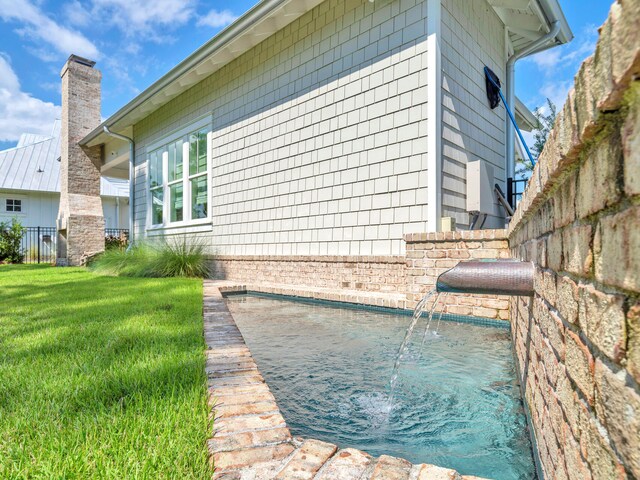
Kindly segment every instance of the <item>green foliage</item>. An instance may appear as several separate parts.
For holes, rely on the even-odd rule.
[[[105,237],[105,250],[116,249],[124,250],[128,245],[128,237],[123,232],[119,236],[113,235],[109,235]]]
[[[557,110],[556,106],[551,100],[547,98],[547,104],[548,114],[544,115],[542,107],[536,108],[533,113],[537,120],[538,124],[534,131],[534,144],[530,149],[533,156],[537,160],[541,153],[547,140],[548,136],[552,129],[557,115]],[[527,157],[527,159],[518,159],[516,162],[516,174],[525,176],[533,170],[533,166]]]
[[[207,459],[206,441],[212,428],[207,418],[206,391],[202,331],[202,287],[200,281],[192,279],[136,279],[96,275],[84,268],[58,268],[40,265],[0,265],[0,446],[0,479],[53,478],[82,479],[210,479],[212,475]]]
[[[128,250],[113,248],[107,250],[90,264],[89,268],[97,272],[113,275],[136,277],[207,277],[209,273],[209,266],[204,251],[204,246],[199,243],[188,243],[184,237],[180,240],[172,240],[155,243],[138,243]]]
[[[10,223],[6,222],[0,222],[0,262],[17,263],[22,263],[24,256],[21,247],[21,241],[26,229],[15,217]]]

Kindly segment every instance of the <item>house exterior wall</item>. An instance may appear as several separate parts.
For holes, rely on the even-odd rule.
[[[105,228],[110,229],[129,229],[129,207],[128,198],[102,197],[103,214],[105,219]]]
[[[48,227],[55,227],[58,212],[60,195],[56,193],[32,192],[20,192],[0,191],[0,221],[8,222],[15,217],[26,227],[35,227],[39,226]],[[6,199],[18,199],[22,200],[22,213],[5,212]]]
[[[428,218],[428,169],[427,0],[347,1],[327,0],[136,124],[136,235],[190,234],[221,255],[398,255],[404,253],[403,235],[426,230]],[[497,182],[504,176],[503,118],[501,111],[490,111],[486,101],[482,68],[486,62],[501,76],[505,60],[504,27],[487,2],[445,1],[442,7],[443,113],[443,216],[454,216],[462,228],[470,224],[465,206],[467,161],[480,158],[493,163]],[[162,140],[170,143],[172,134],[207,116],[211,116],[211,225],[147,231],[148,199],[147,153]],[[497,205],[496,214],[484,226],[502,226]]]
[[[136,189],[137,200],[136,228],[144,233],[146,216],[146,146],[208,112],[213,112],[212,183],[213,228],[203,236],[220,254],[332,255],[400,254],[403,250],[402,234],[425,229],[426,223],[426,30],[426,1],[400,0],[370,2],[327,0],[219,71],[140,122],[134,129],[137,148]]]
[[[30,227],[55,227],[59,207],[60,195],[57,193],[0,191],[0,222],[9,222],[15,217],[19,219],[23,226]],[[102,197],[102,203],[106,228],[128,228],[128,199],[124,198],[120,198],[120,223],[116,225],[116,199],[112,197]],[[22,199],[23,212],[19,214],[5,211],[5,199]]]
[[[466,165],[469,161],[482,160],[488,162],[493,166],[495,183],[499,183],[505,193],[505,111],[502,105],[491,111],[486,95],[483,67],[488,65],[504,82],[506,61],[506,41],[504,25],[487,1],[442,0],[441,50],[442,54],[442,178],[442,215],[456,218],[457,227],[466,228],[470,223],[470,217],[466,210]],[[485,221],[484,228],[504,228],[504,212],[496,201],[493,214]]]

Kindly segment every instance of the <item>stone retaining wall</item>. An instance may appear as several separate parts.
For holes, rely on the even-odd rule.
[[[575,80],[575,86],[558,118],[509,229],[509,242],[514,257],[534,261],[537,268],[535,297],[512,300],[512,329],[522,383],[530,409],[545,478],[597,479],[640,478],[640,85],[640,2],[620,1],[613,5],[608,20],[602,28],[595,55],[584,62]]]
[[[509,258],[506,230],[472,231],[410,234],[405,236],[407,256],[217,256],[212,260],[213,278],[243,282],[253,290],[325,299],[392,307],[413,309],[421,297],[434,287],[438,275],[464,260],[495,258]],[[449,294],[446,298],[445,313],[509,320],[509,304],[508,297],[493,295],[463,295]]]

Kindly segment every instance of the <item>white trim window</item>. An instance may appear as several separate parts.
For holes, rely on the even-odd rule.
[[[200,128],[196,126],[173,135],[170,141],[153,145],[148,154],[147,161],[149,175],[148,194],[148,224],[150,229],[185,226],[205,223],[210,220],[210,203],[209,196],[211,180],[209,174],[211,161],[211,138],[210,127],[208,123]]]
[[[23,213],[23,203],[22,199],[11,198],[7,198],[5,201],[5,212],[10,213]]]

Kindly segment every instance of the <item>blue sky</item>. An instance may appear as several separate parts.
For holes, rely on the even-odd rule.
[[[84,0],[0,0],[0,149],[14,146],[21,132],[49,134],[53,120],[59,116],[60,94],[60,69],[71,52],[96,60],[103,75],[102,116],[108,117],[254,4],[255,0]],[[611,3],[607,0],[560,0],[575,35],[574,42],[521,61],[517,65],[517,95],[531,109],[544,104],[547,96],[558,104],[562,104],[579,64],[593,51],[597,37],[597,29],[605,20]]]

